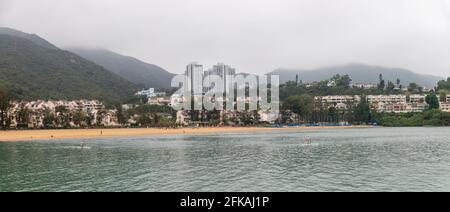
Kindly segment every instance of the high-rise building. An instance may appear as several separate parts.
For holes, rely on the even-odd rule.
[[[186,74],[189,78],[190,79],[188,87],[190,88],[192,95],[203,95],[203,65],[202,65],[195,62],[188,65],[187,66],[186,70]]]
[[[230,66],[222,63],[217,63],[219,64],[215,65],[209,70],[205,72],[205,77],[211,75],[216,75],[221,77],[223,81],[224,91],[224,92],[228,90],[228,87],[229,89],[231,85],[229,81],[231,80],[226,78],[228,77],[226,76],[235,76],[236,74],[236,70]],[[206,92],[212,88],[205,87],[205,92]],[[211,83],[206,83],[209,84]]]

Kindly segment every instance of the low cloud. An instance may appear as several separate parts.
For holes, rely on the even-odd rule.
[[[7,11],[8,6],[10,2],[9,0],[0,0],[0,24],[4,24],[2,22],[3,19],[2,19],[5,12],[6,11]]]
[[[407,68],[419,72],[443,76],[450,75],[450,29],[449,25],[450,6],[447,0],[295,0],[131,0],[76,0],[14,0],[14,5],[5,5],[6,0],[0,0],[1,24],[21,30],[38,34],[59,46],[81,46],[97,48],[105,48],[142,59],[161,66],[172,72],[181,73],[186,63],[197,61],[209,66],[216,62],[224,62],[232,65],[242,72],[263,73],[278,68],[310,68],[355,62],[386,66]]]

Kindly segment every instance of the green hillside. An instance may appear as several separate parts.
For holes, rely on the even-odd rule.
[[[165,70],[158,66],[144,62],[132,57],[121,55],[107,50],[97,49],[93,49],[73,48],[68,50],[73,52],[82,57],[89,60],[94,62],[99,65],[120,76],[136,84],[142,85],[147,88],[163,89],[167,89],[171,88],[171,81],[174,75]]]
[[[284,83],[288,81],[295,81],[297,74],[301,80],[306,83],[314,82],[328,79],[337,74],[343,75],[347,74],[352,78],[354,83],[371,83],[375,84],[379,82],[379,75],[382,74],[385,80],[394,82],[398,79],[400,79],[402,84],[406,86],[413,82],[425,87],[432,88],[436,85],[438,81],[443,79],[443,77],[434,76],[416,73],[412,71],[404,69],[383,67],[379,66],[373,66],[362,64],[347,64],[349,65],[334,66],[309,70],[299,70],[279,69],[269,74],[273,74],[280,75],[280,82]]]
[[[23,38],[29,40],[38,45],[45,48],[57,50],[59,48],[57,47],[46,40],[42,38],[35,34],[31,34],[19,31],[19,30],[12,29],[10,28],[0,27],[0,34],[10,35],[11,36]]]
[[[118,102],[131,96],[135,89],[135,85],[119,76],[112,73],[102,67],[97,65],[70,52],[61,50],[57,48],[47,48],[32,41],[24,38],[4,34],[0,34],[0,87],[10,90],[16,98],[29,100],[30,99],[97,99],[111,103]]]

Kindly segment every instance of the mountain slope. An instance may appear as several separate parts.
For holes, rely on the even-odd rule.
[[[55,50],[58,49],[58,48],[44,39],[34,34],[30,34],[19,31],[14,29],[8,28],[0,27],[0,34],[9,35],[22,38],[29,40],[42,47]]]
[[[122,77],[134,83],[142,85],[148,88],[162,89],[166,89],[171,87],[171,80],[174,75],[159,67],[155,65],[146,63],[137,59],[131,57],[125,56],[106,50],[83,49],[79,48],[74,48],[69,50],[79,55],[100,65]]]
[[[339,74],[349,74],[351,77],[354,83],[379,83],[379,74],[383,74],[384,79],[387,81],[391,81],[395,83],[398,77],[403,85],[407,85],[412,82],[418,83],[419,85],[431,88],[435,87],[437,82],[444,78],[428,75],[423,75],[404,69],[389,68],[376,66],[372,66],[360,64],[352,64],[348,65],[338,66],[333,67],[321,68],[314,70],[297,70],[279,69],[269,74],[276,74],[280,75],[280,82],[284,83],[290,80],[295,81],[297,73],[303,82],[311,82],[329,79],[334,75]]]
[[[135,87],[132,83],[87,60],[80,57],[70,52],[61,50],[50,44],[51,46],[46,45],[40,41],[41,45],[30,39],[26,39],[21,36],[17,37],[0,33],[0,87],[4,87],[12,91],[17,98],[24,99],[97,99],[111,103],[115,103],[133,95]]]

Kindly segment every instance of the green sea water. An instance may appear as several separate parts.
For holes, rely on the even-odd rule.
[[[244,133],[147,137],[104,139],[93,139],[87,141],[88,148],[80,149],[80,140],[0,143],[0,191],[450,191],[450,128],[375,128],[371,129],[332,129]],[[312,145],[304,144],[308,138],[312,139]]]

